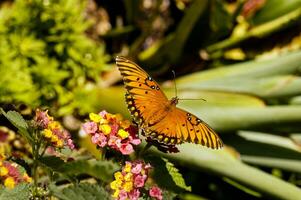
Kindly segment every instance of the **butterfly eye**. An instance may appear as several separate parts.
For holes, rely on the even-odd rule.
[[[188,117],[187,120],[190,121],[191,121],[191,117]]]
[[[150,77],[148,77],[148,80],[150,81],[154,80]]]
[[[155,89],[155,86],[151,86],[151,89]]]
[[[156,86],[156,90],[160,90],[159,86]]]

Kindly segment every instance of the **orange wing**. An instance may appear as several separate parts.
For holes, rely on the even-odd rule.
[[[160,88],[157,82],[152,79],[143,69],[133,62],[122,57],[118,56],[116,59],[116,63],[123,77],[124,84],[127,91],[126,96],[126,101],[128,108],[134,119],[136,123],[138,123],[141,128],[148,126],[154,125],[163,119],[168,113],[164,110],[165,105],[169,103],[167,98]]]
[[[213,130],[203,121],[190,113],[178,108],[175,106],[170,106],[170,102],[162,91],[157,83],[141,68],[133,62],[122,57],[117,56],[116,59],[116,63],[123,77],[124,84],[127,91],[126,94],[126,101],[128,108],[134,119],[139,125],[146,135],[166,144],[179,144],[183,142],[190,142],[200,144],[215,149],[221,148],[223,144],[221,140]]]
[[[174,107],[168,114],[165,118],[155,125],[147,128],[148,134],[152,137],[166,144],[178,144],[184,142],[190,142],[203,145],[213,149],[218,149],[222,147],[223,143],[219,137],[212,128],[203,121],[194,115],[188,112],[176,107]]]

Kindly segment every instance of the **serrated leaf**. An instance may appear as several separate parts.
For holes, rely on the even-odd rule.
[[[21,135],[27,139],[27,140],[32,141],[32,137],[31,137],[29,132],[28,129],[29,128],[28,125],[22,116],[22,115],[15,111],[8,111],[7,113],[1,108],[0,107],[0,112],[17,128]]]
[[[99,186],[95,184],[85,183],[81,183],[76,185],[71,185],[68,187],[61,188],[54,185],[50,185],[49,190],[50,188],[51,193],[56,197],[63,200],[75,200],[73,199],[80,200],[96,200],[100,199],[105,200],[111,199],[109,194],[104,188]]]
[[[154,168],[153,167],[153,172],[152,177],[159,186],[160,187],[178,193],[183,192],[183,190],[191,191],[191,188],[185,184],[185,182],[182,176],[179,172],[177,168],[175,168],[173,164],[168,161],[167,159],[150,156],[151,157],[146,157],[145,160],[151,163]]]
[[[43,164],[51,168],[53,171],[61,173],[70,176],[75,176],[81,174],[87,174],[94,177],[98,178],[106,182],[107,182],[111,181],[113,177],[112,174],[120,168],[118,164],[111,161],[107,161],[89,160],[78,160],[70,162],[66,162],[66,163],[58,158],[57,159],[53,156],[49,157],[45,157],[40,160]]]
[[[182,175],[179,171],[174,165],[174,164],[168,161],[168,159],[164,158],[161,159],[167,164],[165,165],[170,175],[177,186],[184,189],[188,191],[191,191],[191,186],[187,186],[184,179]]]
[[[25,199],[29,199],[30,195],[30,186],[29,184],[25,184],[21,183],[23,184],[18,184],[15,188],[11,189],[5,188],[1,188],[0,191],[0,200],[16,200]]]

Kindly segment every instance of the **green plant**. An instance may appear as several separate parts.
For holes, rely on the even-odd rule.
[[[76,108],[69,105],[74,98],[73,91],[84,88],[87,82],[92,82],[97,83],[100,78],[100,72],[106,69],[106,64],[108,57],[104,52],[104,45],[89,38],[85,32],[93,22],[85,17],[85,1],[74,1],[70,0],[56,1],[47,1],[39,0],[27,1],[17,0],[11,5],[5,5],[1,7],[0,14],[0,72],[3,77],[0,81],[0,103],[6,103],[10,102],[19,103],[24,103],[31,106],[49,106],[55,110],[64,107],[66,112],[71,112]]]

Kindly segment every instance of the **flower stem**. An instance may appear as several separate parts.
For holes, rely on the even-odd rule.
[[[153,145],[151,143],[147,143],[144,147],[139,153],[138,157],[140,157]]]

